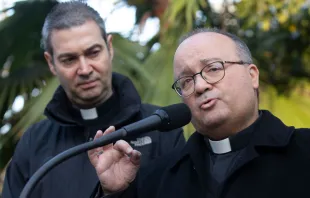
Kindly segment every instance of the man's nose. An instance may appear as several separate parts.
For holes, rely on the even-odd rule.
[[[212,89],[213,86],[210,84],[204,79],[203,79],[201,75],[197,75],[195,79],[195,90],[196,94],[201,94],[210,89]]]
[[[78,72],[77,70],[78,75],[87,76],[91,74],[93,70],[92,66],[91,66],[85,58],[86,57],[82,56],[79,59],[79,65]]]

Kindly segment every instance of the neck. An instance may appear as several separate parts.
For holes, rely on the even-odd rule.
[[[113,93],[112,88],[111,91],[106,92],[106,95],[102,95],[96,99],[90,100],[84,101],[86,100],[80,100],[80,99],[76,97],[76,98],[71,100],[72,104],[78,108],[81,109],[90,109],[95,108],[99,106],[105,102],[111,97]]]
[[[235,119],[230,122],[217,126],[217,127],[207,131],[206,135],[210,137],[208,138],[214,141],[217,141],[225,139],[231,136],[236,134],[241,131],[245,129],[254,123],[257,119],[259,115],[258,110],[256,110],[255,113],[254,112],[252,116],[244,116]],[[245,121],[244,117],[248,117],[250,119],[246,119]]]
[[[79,109],[81,116],[83,120],[93,120],[98,118],[99,115],[100,117],[100,112],[107,112],[111,107],[116,100],[112,93],[112,95],[111,96],[102,102],[92,106],[86,108],[76,107]]]

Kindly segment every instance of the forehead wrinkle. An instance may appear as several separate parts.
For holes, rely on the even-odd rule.
[[[187,76],[191,76],[196,73],[201,71],[199,70],[201,69],[205,66],[203,62],[199,61],[199,63],[200,63],[198,67],[197,66],[191,67],[187,64],[180,69],[181,71],[178,76],[177,76],[175,80],[179,79],[179,78]],[[197,70],[197,67],[199,71],[195,71]],[[206,59],[201,59],[204,60]],[[197,65],[196,63],[195,65]]]

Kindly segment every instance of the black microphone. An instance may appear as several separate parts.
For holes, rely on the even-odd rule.
[[[27,197],[35,186],[45,174],[57,165],[70,158],[76,155],[91,149],[106,145],[114,142],[121,139],[126,136],[127,137],[136,135],[154,130],[164,131],[168,131],[174,129],[182,127],[190,122],[191,118],[191,113],[189,108],[184,103],[178,103],[180,104],[175,104],[156,110],[154,114],[146,118],[134,123],[125,126],[120,129],[106,135],[93,141],[89,142],[76,146],[61,153],[57,155],[47,162],[39,169],[37,170],[27,183],[23,189],[21,193],[20,198],[27,198]]]

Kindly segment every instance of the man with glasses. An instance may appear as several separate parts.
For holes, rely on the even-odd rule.
[[[100,182],[99,186],[94,193],[98,197],[106,195],[113,197],[165,198],[175,197],[189,198],[193,197],[198,198],[273,198],[310,197],[309,185],[310,181],[310,130],[284,126],[282,122],[268,111],[259,109],[258,91],[259,85],[259,69],[252,61],[251,54],[245,43],[233,34],[213,29],[199,29],[189,34],[181,40],[174,57],[174,71],[175,81],[172,87],[192,111],[192,123],[197,131],[189,139],[185,147],[160,158],[149,167],[143,168],[138,172],[139,167],[140,153],[132,148],[124,141],[119,141],[114,145],[89,151],[89,157],[97,172]],[[93,154],[104,148],[104,153],[98,157]],[[108,129],[105,133],[110,133],[114,129]]]

